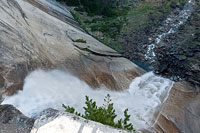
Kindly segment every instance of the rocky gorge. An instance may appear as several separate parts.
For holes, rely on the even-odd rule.
[[[199,25],[197,24],[199,21],[199,1],[187,1],[187,2],[184,6],[180,5],[180,2],[176,2],[172,1],[170,5],[170,13],[167,15],[163,15],[161,19],[160,19],[154,15],[149,15],[150,24],[146,25],[141,25],[141,27],[136,31],[122,35],[122,36],[127,36],[124,42],[126,44],[125,49],[127,49],[123,52],[124,56],[132,60],[142,60],[148,64],[153,68],[155,73],[169,78],[175,81],[188,81],[194,84],[199,84],[199,67],[200,66],[199,61],[199,52],[200,54],[199,47],[198,33]],[[132,40],[130,36],[134,37]],[[158,11],[161,9],[157,9]]]
[[[35,81],[26,79],[31,76],[31,72],[39,68],[45,71],[56,69],[70,74],[78,78],[70,78],[64,82],[73,82],[66,94],[73,91],[76,84],[80,83],[83,90],[85,86],[95,89],[104,88],[114,91],[121,91],[132,90],[129,88],[139,88],[140,92],[134,92],[139,95],[145,89],[147,95],[151,89],[152,93],[152,97],[157,96],[161,104],[156,106],[157,110],[153,109],[152,115],[156,116],[152,119],[144,121],[150,123],[149,127],[140,128],[139,132],[158,132],[175,133],[177,132],[198,133],[200,125],[200,103],[199,86],[190,82],[177,82],[173,84],[172,81],[150,74],[143,75],[145,71],[112,49],[106,46],[91,36],[85,33],[66,8],[54,1],[38,0],[2,0],[0,3],[0,64],[0,101],[3,102],[7,98],[19,95],[24,96],[22,89],[27,90],[26,85]],[[12,105],[3,105],[0,105],[0,131],[5,132],[13,132],[19,129],[19,132],[47,132],[55,130],[52,126],[58,124],[56,127],[61,132],[69,132],[69,125],[74,128],[71,132],[87,131],[90,132],[128,132],[100,125],[69,114],[50,109],[45,111],[36,118],[29,118],[16,109]],[[116,101],[120,97],[127,97],[126,93],[116,94]],[[191,72],[199,74],[198,67],[193,67],[198,69]],[[37,86],[34,86],[39,89],[37,92],[42,93],[42,89]],[[194,37],[198,43],[198,34],[195,34]],[[79,38],[85,40],[85,42],[78,42]],[[199,57],[198,48],[195,57]],[[68,125],[63,124],[62,121],[68,122]],[[33,92],[31,97],[37,97]],[[41,76],[41,72],[35,75]],[[58,127],[60,121],[62,126]],[[159,90],[166,90],[159,93]],[[54,78],[57,74],[52,74]],[[43,86],[44,82],[39,85]],[[114,95],[115,92],[110,92]],[[160,48],[155,50],[162,50]],[[192,79],[196,79],[194,76]],[[53,90],[57,93],[57,90]],[[105,91],[100,93],[106,93]],[[98,96],[94,93],[93,95]],[[138,96],[134,94],[133,96]]]

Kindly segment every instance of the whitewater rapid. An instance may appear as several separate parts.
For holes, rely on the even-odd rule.
[[[145,55],[145,59],[149,60],[150,63],[154,62],[156,57],[156,53],[154,51],[155,47],[159,44],[162,43],[163,46],[164,42],[161,40],[163,39],[167,36],[176,32],[180,26],[186,22],[191,15],[194,10],[194,5],[195,1],[193,0],[188,0],[186,4],[182,10],[177,15],[173,14],[172,14],[163,22],[162,26],[157,29],[157,33],[156,31],[153,35],[150,36],[153,36],[149,38],[149,42],[151,42],[152,43],[148,44],[147,50]]]
[[[147,73],[140,77],[134,79],[130,85],[129,89],[119,92],[111,91],[105,88],[100,88],[95,90],[91,88],[84,82],[67,72],[62,71],[58,70],[45,71],[40,69],[32,72],[26,77],[24,86],[23,90],[12,96],[6,97],[2,104],[12,104],[24,114],[29,117],[36,117],[39,113],[45,109],[52,108],[62,110],[64,109],[60,106],[63,104],[68,105],[74,107],[79,112],[84,113],[83,106],[85,106],[85,97],[86,95],[98,102],[97,105],[103,105],[104,101],[104,97],[108,94],[110,94],[113,103],[119,118],[119,117],[123,117],[123,111],[127,108],[129,109],[128,113],[131,114],[131,121],[134,125],[135,129],[140,129],[147,128],[153,125],[154,114],[160,107],[164,102],[168,96],[169,92],[173,85],[173,82],[169,80],[155,75],[151,72]]]

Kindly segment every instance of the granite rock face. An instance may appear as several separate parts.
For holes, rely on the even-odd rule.
[[[27,74],[37,68],[46,69],[59,69],[66,70],[88,83],[91,87],[95,88],[103,86],[113,90],[120,90],[128,88],[129,84],[133,78],[139,76],[145,72],[134,64],[123,57],[115,51],[101,43],[89,35],[82,31],[77,22],[74,21],[70,14],[64,13],[59,10],[59,7],[52,9],[52,5],[47,2],[38,0],[2,0],[0,3],[0,77],[0,102],[2,99],[2,95],[12,95],[22,88],[24,79]],[[82,39],[86,41],[86,43],[76,43],[76,39]]]
[[[31,133],[45,133],[43,132],[53,133],[57,132],[62,133],[68,133],[66,132],[75,133],[80,133],[78,132],[85,133],[97,133],[95,132],[101,133],[105,133],[103,132],[110,133],[128,133],[128,131],[114,128],[95,122],[82,118],[73,114],[68,113],[59,111],[52,109],[46,109],[48,110],[44,110],[38,118],[37,118],[31,131]]]
[[[198,133],[200,130],[200,91],[198,87],[199,86],[194,86],[186,82],[178,82],[176,83],[175,83],[165,104],[156,123],[154,127],[157,132],[170,133],[177,133],[181,132],[190,133]]]

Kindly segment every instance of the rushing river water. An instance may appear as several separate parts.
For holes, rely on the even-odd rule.
[[[173,85],[173,82],[167,79],[160,77],[156,76],[151,72],[147,73],[140,77],[134,79],[130,85],[129,89],[119,92],[111,91],[105,88],[100,88],[96,90],[91,88],[84,82],[66,72],[61,71],[57,70],[47,71],[39,70],[35,70],[26,77],[24,86],[22,91],[19,92],[13,96],[8,97],[4,100],[2,104],[12,104],[21,111],[27,116],[31,117],[35,117],[42,111],[47,108],[53,108],[63,110],[61,106],[63,103],[67,105],[75,107],[79,112],[84,112],[83,108],[85,100],[86,95],[98,102],[97,105],[103,105],[103,100],[106,95],[110,93],[113,104],[119,117],[123,117],[123,113],[124,109],[128,108],[129,109],[128,113],[131,114],[131,121],[134,125],[136,129],[140,129],[150,127],[153,123],[154,117],[154,113],[159,109],[164,102],[168,96],[170,90]]]
[[[156,33],[155,33],[149,38],[149,42],[150,42],[148,46],[147,51],[145,55],[145,57],[150,63],[154,62],[156,57],[156,52],[155,54],[154,50],[157,44],[163,43],[162,40],[165,37],[170,34],[172,34],[177,31],[180,26],[186,22],[191,15],[194,9],[194,0],[188,0],[186,4],[182,10],[176,15],[175,14],[171,14],[163,23],[162,26],[157,29]]]

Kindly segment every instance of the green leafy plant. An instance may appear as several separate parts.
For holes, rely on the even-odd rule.
[[[75,41],[75,42],[84,43],[86,43],[86,40],[82,39],[78,39],[76,40]]]
[[[102,15],[110,17],[116,15],[117,15],[116,11],[118,7],[119,2],[115,0],[108,0],[104,1],[100,0],[58,0],[56,1],[63,2],[69,6],[78,6],[80,7],[81,5],[81,8],[77,8],[76,10],[81,12],[84,11],[88,13],[88,15],[92,16],[93,15]]]
[[[130,119],[130,115],[128,115],[128,109],[125,109],[124,112],[124,119],[120,119],[116,122],[115,123],[115,119],[117,116],[115,112],[115,110],[112,103],[110,102],[112,101],[109,94],[108,93],[104,100],[105,104],[102,105],[104,106],[99,107],[97,106],[95,101],[92,100],[94,99],[89,99],[88,95],[87,97],[86,95],[86,103],[85,101],[86,107],[83,107],[85,111],[84,114],[81,114],[75,111],[76,110],[72,107],[66,106],[64,104],[62,105],[65,109],[66,112],[72,113],[82,117],[86,119],[91,120],[102,123],[103,124],[111,126],[117,128],[125,129],[127,130],[134,131],[133,124],[128,122]]]

